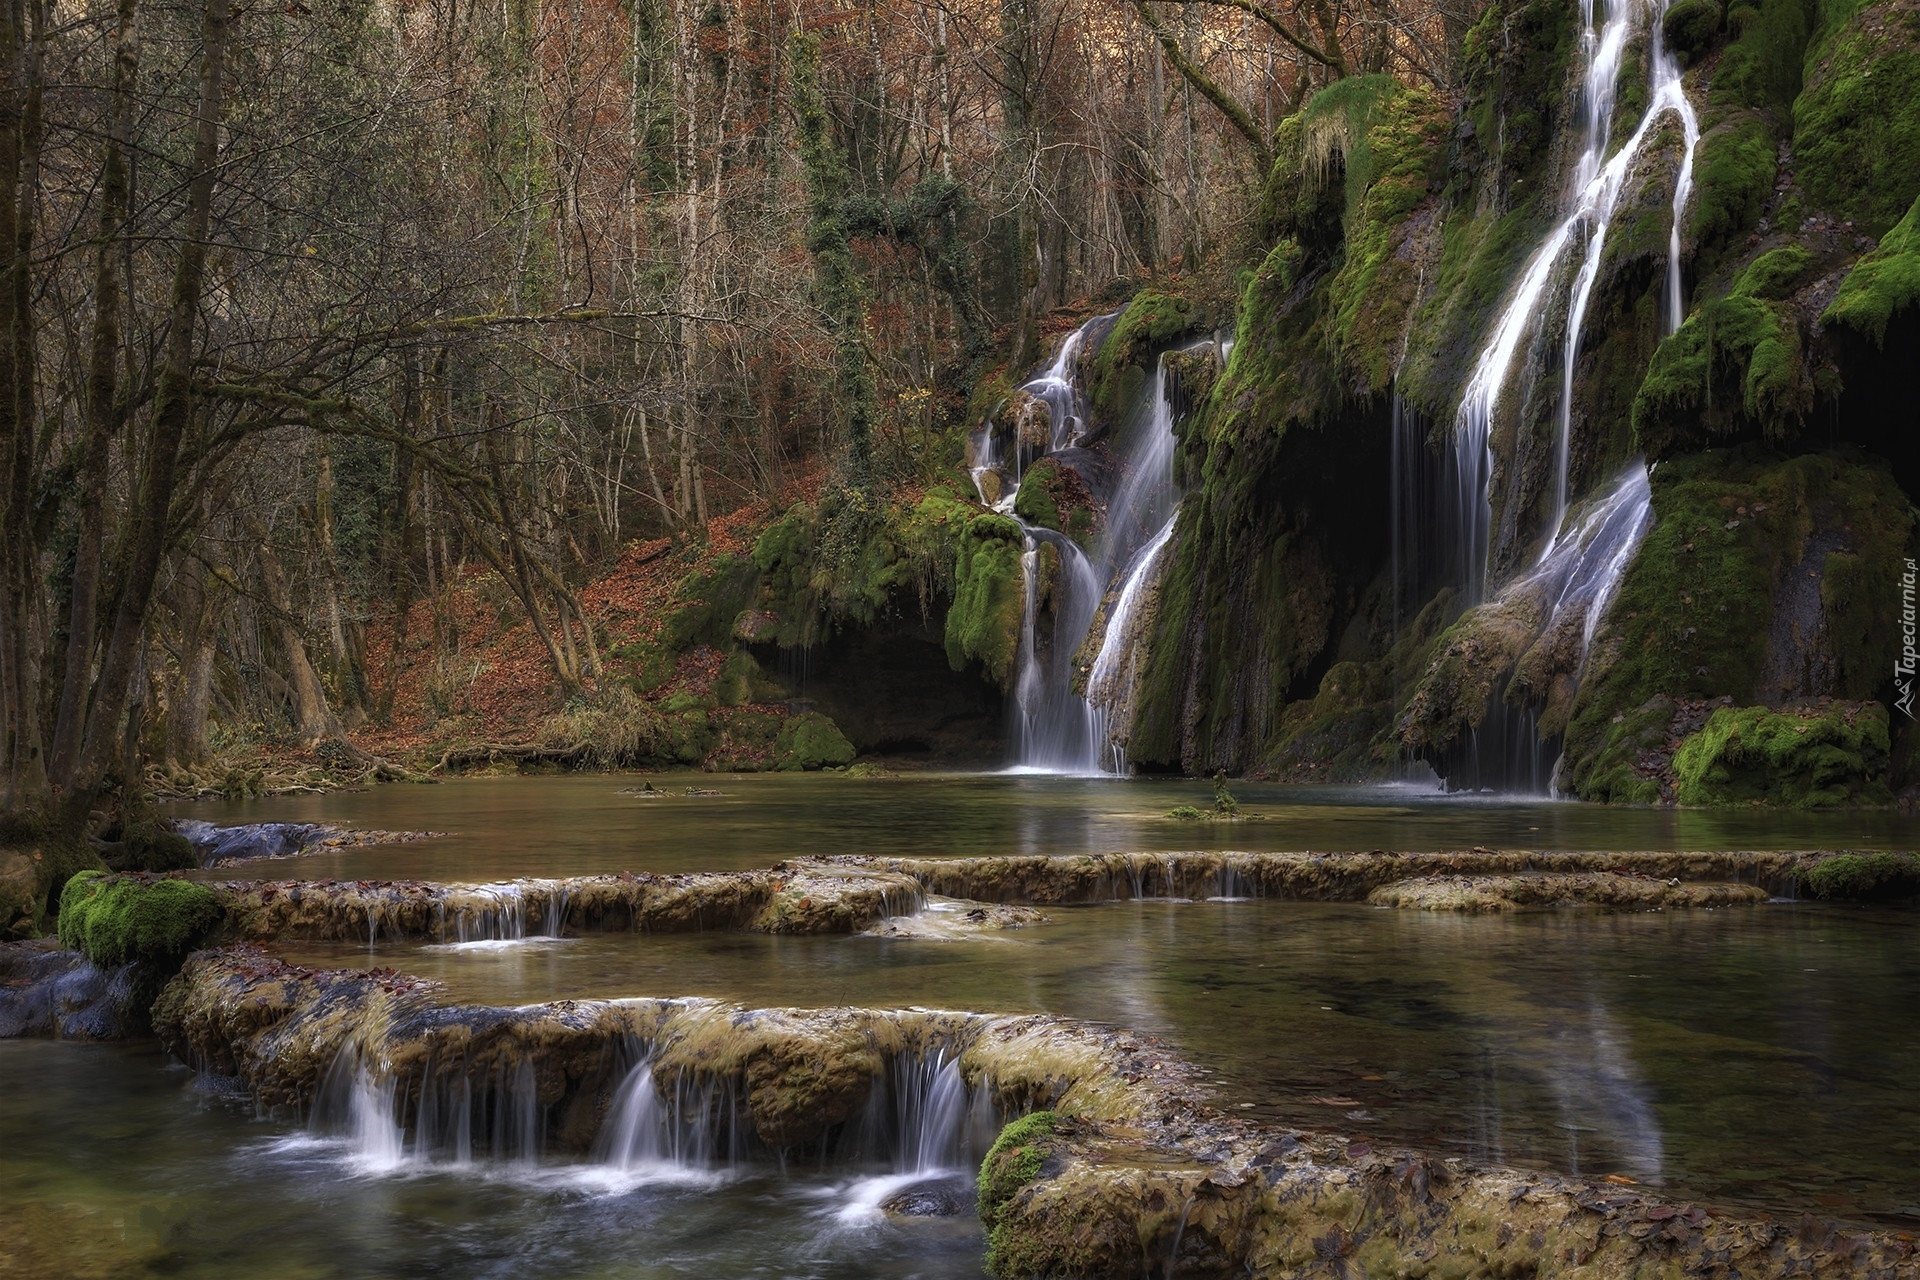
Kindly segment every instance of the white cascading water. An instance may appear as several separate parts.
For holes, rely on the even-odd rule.
[[[440,904],[439,934],[445,948],[478,950],[534,943],[562,942],[559,933],[567,912],[567,897],[561,881],[524,880],[478,885],[463,890],[456,902]]]
[[[1619,0],[1596,30],[1592,0],[1585,0],[1583,46],[1589,54],[1583,90],[1586,144],[1575,170],[1569,212],[1531,258],[1514,295],[1482,351],[1460,402],[1454,433],[1454,473],[1461,513],[1459,552],[1466,604],[1485,601],[1491,541],[1492,423],[1521,342],[1535,334],[1564,253],[1585,233],[1582,263],[1568,291],[1568,323],[1563,354],[1563,380],[1555,458],[1556,507],[1549,528],[1549,550],[1558,537],[1567,506],[1572,380],[1584,314],[1598,273],[1611,220],[1628,174],[1661,117],[1672,112],[1681,122],[1686,147],[1676,188],[1667,288],[1671,325],[1679,309],[1678,224],[1691,183],[1692,159],[1698,136],[1697,119],[1682,87],[1679,68],[1663,46],[1659,27],[1665,6]],[[1649,105],[1631,138],[1609,158],[1611,126],[1622,59],[1639,13],[1649,16],[1652,30]]]
[[[1131,640],[1136,618],[1157,578],[1161,557],[1173,535],[1177,516],[1170,515],[1152,540],[1135,556],[1110,614],[1100,650],[1088,673],[1085,695],[1095,721],[1092,736],[1097,750],[1102,750],[1110,773],[1126,773],[1125,746],[1116,736],[1113,718],[1116,711],[1131,707],[1138,683],[1140,650]]]
[[[1111,710],[1130,693],[1134,670],[1131,620],[1144,598],[1171,533],[1180,495],[1174,480],[1174,412],[1164,354],[1157,363],[1127,432],[1128,448],[1120,460],[1120,477],[1106,510],[1106,525],[1094,555],[1088,556],[1070,537],[1021,522],[1027,540],[1022,562],[1025,590],[1015,686],[1014,753],[1017,769],[1036,772],[1082,774],[1125,771],[1124,748],[1110,739]],[[1021,389],[1049,405],[1052,451],[1076,446],[1086,418],[1075,370],[1091,322],[1068,336],[1047,369]],[[991,425],[974,442],[974,478],[982,503],[1003,514],[1014,514],[1011,491],[989,503],[985,474],[1002,465]],[[1107,595],[1117,584],[1120,590],[1084,693],[1075,689],[1074,658],[1098,619]],[[1051,643],[1040,643],[1041,552],[1046,545],[1055,549],[1058,567],[1051,584]]]

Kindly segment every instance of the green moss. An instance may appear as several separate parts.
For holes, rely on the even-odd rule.
[[[817,712],[807,712],[785,719],[775,743],[776,768],[782,771],[813,771],[830,767],[841,767],[852,763],[856,754],[855,750],[831,719]]]
[[[1171,819],[1182,821],[1205,821],[1212,820],[1215,816],[1211,811],[1191,805],[1181,805],[1169,810],[1165,816]]]
[[[717,706],[731,708],[754,702],[767,701],[779,698],[783,692],[778,683],[768,677],[752,654],[745,651],[735,651],[724,661],[713,686]]]
[[[735,619],[753,600],[759,586],[759,570],[756,561],[743,557],[721,556],[706,570],[686,576],[674,591],[677,603],[661,627],[660,648],[669,653],[678,653],[700,643],[722,648],[730,643]]]
[[[1815,898],[1869,901],[1900,900],[1920,895],[1920,859],[1909,853],[1877,852],[1865,854],[1843,854],[1822,859],[1811,868],[1806,877],[1806,888]]]
[[[1812,29],[1812,6],[1805,0],[1743,0],[1730,6],[1725,19],[1733,35],[1714,73],[1708,100],[1711,106],[1731,106],[1774,112],[1784,119],[1802,85],[1804,52]]]
[[[1755,226],[1773,189],[1778,168],[1776,139],[1766,120],[1755,111],[1735,110],[1727,112],[1702,134],[1696,157],[1696,188],[1692,203],[1691,234],[1704,250],[1727,243]]]
[[[1878,347],[1884,347],[1887,329],[1896,314],[1920,306],[1920,197],[1915,200],[1899,223],[1883,238],[1876,251],[1864,257],[1842,283],[1839,292],[1821,319],[1825,325],[1842,327],[1871,340]]]
[[[1687,737],[1675,754],[1676,798],[1683,805],[1762,803],[1808,808],[1831,807],[1855,802],[1884,803],[1890,798],[1885,783],[1890,747],[1886,707],[1876,704],[1836,704],[1810,711],[1777,711],[1764,707],[1720,708],[1701,730]]]
[[[899,605],[902,592],[914,592],[923,608],[953,589],[964,531],[979,512],[976,506],[932,493],[915,504],[869,505],[859,493],[836,494],[817,508],[800,503],[763,531],[754,548],[754,563],[761,573],[761,604],[776,620],[771,637],[784,648],[817,643],[844,625],[868,626]]]
[[[990,679],[1004,686],[1012,679],[1024,600],[1024,577],[1020,566],[1025,537],[1017,522],[1004,516],[980,515],[966,525],[956,554],[954,598],[945,622],[945,647],[953,669],[962,670],[977,661]]]
[[[1739,291],[1699,306],[1656,350],[1632,406],[1632,425],[1637,446],[1654,458],[1705,445],[1713,435],[1757,434],[1772,441],[1795,436],[1812,408],[1812,384],[1807,376],[1798,325],[1777,305]],[[1778,287],[1779,276],[1763,270],[1756,282],[1764,287]],[[1741,276],[1741,286],[1774,254],[1768,254]]]
[[[1815,44],[1808,60],[1805,88],[1793,105],[1794,157],[1798,180],[1813,206],[1836,217],[1848,219],[1867,234],[1879,237],[1902,218],[1920,192],[1920,92],[1920,14],[1900,0],[1864,4]]]
[[[982,1222],[990,1230],[998,1224],[999,1211],[1016,1194],[1040,1175],[1045,1158],[1039,1144],[1057,1131],[1061,1122],[1056,1112],[1042,1110],[1017,1118],[1004,1126],[983,1161],[977,1180],[977,1208]]]
[[[1815,263],[1814,256],[1802,246],[1796,244],[1773,249],[1754,259],[1738,276],[1730,293],[1762,300],[1777,301],[1791,297]]]
[[[1884,464],[1850,451],[1783,459],[1763,448],[1747,446],[1666,460],[1652,476],[1654,522],[1620,586],[1575,699],[1565,744],[1567,767],[1575,792],[1589,799],[1650,799],[1633,770],[1636,741],[1657,727],[1659,699],[1761,701],[1771,695],[1762,687],[1778,593],[1790,590],[1809,571],[1821,577],[1820,615],[1798,643],[1820,646],[1804,660],[1832,666],[1834,695],[1853,701],[1879,697],[1896,655],[1898,595],[1884,584],[1897,582],[1915,530],[1913,509]]]
[[[1634,710],[1614,714],[1591,753],[1579,763],[1576,789],[1583,799],[1601,802],[1633,804],[1659,804],[1664,798],[1657,775],[1638,766],[1643,759],[1659,759],[1677,708],[1672,698],[1660,694]]]
[[[1722,9],[1717,0],[1677,0],[1667,10],[1661,23],[1665,45],[1677,54],[1684,66],[1696,60],[1707,50],[1719,32],[1723,19]]]
[[[110,968],[138,960],[164,967],[175,965],[220,926],[224,913],[219,896],[210,887],[184,880],[122,877],[84,870],[68,880],[60,896],[59,936],[63,945],[82,952],[95,966]]]
[[[1090,407],[1097,420],[1116,425],[1139,396],[1151,372],[1150,363],[1155,353],[1183,335],[1209,327],[1211,318],[1204,307],[1191,298],[1148,288],[1135,295],[1105,338],[1093,360],[1088,386]]]

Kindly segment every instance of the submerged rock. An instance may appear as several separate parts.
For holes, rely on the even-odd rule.
[[[1692,907],[1713,907],[1767,902],[1769,894],[1757,885],[1698,883],[1613,872],[1585,872],[1577,873],[1534,873],[1500,876],[1430,876],[1407,880],[1373,890],[1366,899],[1371,905],[1430,911],[1490,912],[1562,906],[1585,906],[1634,910]]]
[[[187,840],[197,852],[199,866],[212,867],[261,858],[284,858],[334,848],[405,843],[436,837],[439,833],[360,830],[328,823],[265,823],[224,826],[196,819],[176,819],[172,824],[174,832]]]
[[[1035,908],[1010,904],[974,902],[958,899],[935,898],[928,900],[922,910],[909,915],[891,916],[865,931],[868,936],[946,941],[993,935],[1006,931],[1046,923],[1049,918]]]

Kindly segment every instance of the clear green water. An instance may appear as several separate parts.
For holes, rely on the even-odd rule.
[[[650,780],[676,793],[691,785],[722,790],[720,797],[640,799],[618,793],[642,780],[638,775],[588,774],[535,777],[461,778],[430,786],[389,785],[354,793],[176,806],[173,812],[220,823],[335,821],[366,828],[449,832],[446,840],[315,854],[292,861],[244,863],[220,871],[226,877],[413,878],[480,881],[525,875],[556,876],[622,870],[672,872],[762,867],[782,857],[816,854],[951,856],[1213,849],[1277,850],[1448,849],[1482,845],[1549,850],[1907,848],[1920,844],[1920,820],[1885,811],[1812,814],[1635,809],[1499,797],[1444,797],[1406,787],[1324,788],[1235,783],[1236,796],[1261,820],[1220,824],[1173,821],[1163,816],[1176,805],[1211,805],[1211,786],[1188,780],[1066,778],[1000,774],[914,775],[868,780],[825,775],[671,775]]]
[[[1716,1201],[1868,1221],[1920,1223],[1920,1097],[1909,1086],[1920,1043],[1920,916],[1790,904],[1699,913],[1452,918],[1329,904],[1141,902],[1055,911],[1052,924],[983,941],[614,935],[490,950],[304,948],[311,962],[391,964],[445,980],[456,998],[502,1003],[571,996],[708,995],[757,1004],[921,1004],[1076,1015],[1166,1036],[1217,1077],[1221,1102],[1276,1121],[1560,1171],[1622,1173]],[[342,1146],[194,1089],[191,1074],[146,1049],[0,1042],[0,1219],[14,1223],[0,1274],[354,1277],[822,1276],[898,1280],[979,1275],[979,1228],[969,1219],[890,1222],[869,1211],[876,1183],[849,1170],[764,1170],[717,1185],[623,1182],[575,1165],[372,1172]],[[1005,776],[655,778],[657,786],[718,786],[724,797],[641,800],[617,794],[634,776],[477,778],[177,810],[219,822],[318,821],[452,833],[443,840],[223,868],[215,876],[490,879],[628,870],[751,868],[802,853],[880,853],[929,856],[1208,848],[1281,849],[1914,847],[1920,824],[1893,814],[1680,813],[1371,789],[1235,788],[1261,821],[1215,826],[1165,820],[1167,808],[1211,800],[1205,783]]]
[[[505,947],[305,947],[288,953],[312,964],[388,964],[445,981],[454,1000],[511,1005],[568,996],[707,995],[758,1005],[916,1005],[1068,1014],[1165,1036],[1218,1075],[1221,1100],[1283,1123],[1444,1149],[1473,1158],[1592,1175],[1621,1173],[1686,1194],[1784,1212],[1920,1223],[1920,1097],[1909,1081],[1920,1047],[1920,920],[1911,913],[1783,904],[1709,911],[1609,915],[1575,912],[1465,917],[1297,902],[1133,902],[1054,911],[1052,924],[969,942],[752,935],[602,936]]]

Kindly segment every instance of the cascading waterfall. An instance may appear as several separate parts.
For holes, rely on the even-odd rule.
[[[1665,4],[1616,0],[1596,25],[1595,0],[1585,0],[1582,44],[1586,59],[1581,101],[1584,148],[1575,166],[1563,218],[1535,251],[1478,357],[1462,395],[1448,451],[1439,512],[1423,511],[1423,475],[1412,439],[1403,441],[1397,414],[1394,467],[1396,526],[1394,535],[1396,634],[1407,587],[1420,583],[1422,565],[1402,560],[1408,525],[1418,524],[1452,541],[1460,605],[1471,609],[1513,589],[1541,592],[1553,603],[1548,630],[1559,630],[1578,609],[1581,627],[1575,681],[1583,670],[1595,631],[1652,519],[1646,467],[1637,461],[1585,507],[1575,507],[1570,490],[1576,375],[1587,314],[1601,273],[1609,233],[1629,177],[1664,119],[1677,122],[1684,143],[1673,198],[1663,317],[1668,332],[1682,319],[1679,226],[1691,188],[1699,127],[1676,62],[1664,47],[1660,26]],[[1558,397],[1552,463],[1552,506],[1537,559],[1496,594],[1488,579],[1494,554],[1494,424],[1523,348],[1533,344],[1546,318],[1563,299],[1567,324],[1559,346]],[[1498,784],[1536,791],[1551,789],[1550,744],[1540,740],[1537,708],[1497,701],[1468,746],[1470,785]],[[1612,125],[1625,53],[1639,23],[1647,22],[1650,52],[1648,105],[1628,139],[1614,147]]]
[[[413,1089],[409,1080],[386,1068],[374,1053],[349,1045],[332,1063],[317,1094],[309,1127],[315,1134],[343,1139],[351,1150],[355,1166],[368,1173],[387,1173],[406,1167],[439,1164],[469,1165],[479,1153],[504,1161],[527,1163],[539,1157],[544,1141],[543,1117],[531,1060],[476,1083],[459,1065],[442,1068],[429,1065]]]
[[[1015,688],[1014,755],[1017,767],[1040,772],[1085,773],[1125,770],[1124,748],[1113,740],[1114,709],[1130,698],[1134,676],[1135,620],[1172,533],[1180,493],[1174,481],[1174,397],[1163,353],[1135,411],[1117,484],[1107,504],[1105,529],[1091,557],[1070,537],[1021,522],[1027,540],[1022,562],[1025,586]],[[1069,334],[1047,369],[1021,389],[1049,406],[1050,453],[1078,446],[1087,416],[1075,371],[1089,328],[1103,317]],[[973,477],[982,504],[1013,516],[1014,492],[991,493],[988,475],[1005,467],[990,424],[972,442]],[[1076,689],[1075,659],[1100,618],[1106,599],[1117,586],[1118,592],[1084,690]],[[1042,556],[1051,548],[1056,568],[1043,592]],[[1051,601],[1051,628],[1044,641],[1041,634],[1043,594]],[[1015,431],[1016,475],[1029,464]],[[1210,339],[1201,345],[1225,349]]]
[[[1117,737],[1112,719],[1117,709],[1130,708],[1137,687],[1141,650],[1133,641],[1137,618],[1156,579],[1161,558],[1174,532],[1176,517],[1171,514],[1151,541],[1135,556],[1109,617],[1103,642],[1087,676],[1086,695],[1094,720],[1092,736],[1097,750],[1104,747],[1108,757],[1104,762],[1112,773],[1126,773],[1125,746]]]
[[[522,880],[473,886],[440,905],[440,934],[450,945],[479,948],[537,941],[557,941],[567,910],[567,896],[561,883],[549,881]]]
[[[1477,361],[1461,400],[1454,431],[1453,466],[1457,499],[1463,515],[1458,536],[1464,599],[1469,606],[1486,600],[1492,528],[1492,424],[1519,348],[1534,333],[1565,253],[1586,231],[1581,264],[1569,289],[1555,464],[1556,505],[1548,531],[1549,547],[1558,536],[1567,506],[1573,380],[1584,314],[1599,270],[1612,217],[1628,173],[1652,133],[1653,123],[1670,112],[1679,118],[1686,149],[1676,190],[1667,289],[1671,324],[1676,325],[1679,308],[1678,223],[1691,182],[1692,156],[1698,137],[1698,122],[1682,87],[1679,68],[1663,46],[1659,27],[1664,5],[1647,9],[1631,0],[1618,0],[1597,31],[1592,0],[1585,0],[1583,46],[1589,53],[1582,94],[1586,144],[1575,170],[1569,212],[1532,257],[1513,296]],[[1650,102],[1631,138],[1608,159],[1612,117],[1623,53],[1631,36],[1637,10],[1651,15]]]
[[[475,1077],[461,1062],[434,1062],[406,1073],[389,1068],[375,1049],[355,1044],[341,1050],[321,1081],[308,1126],[313,1135],[346,1147],[354,1170],[375,1176],[428,1167],[471,1166],[478,1156],[496,1163],[532,1164],[544,1153],[547,1132],[532,1060]],[[923,1053],[894,1055],[875,1082],[865,1111],[820,1153],[820,1159],[868,1178],[875,1205],[888,1189],[938,1178],[957,1178],[976,1168],[1001,1123],[986,1081],[969,1087],[954,1049],[935,1048]],[[641,1047],[638,1060],[616,1087],[587,1162],[623,1181],[712,1181],[754,1163],[781,1164],[781,1155],[760,1145],[738,1088],[720,1077],[681,1071],[662,1078],[649,1048]]]

